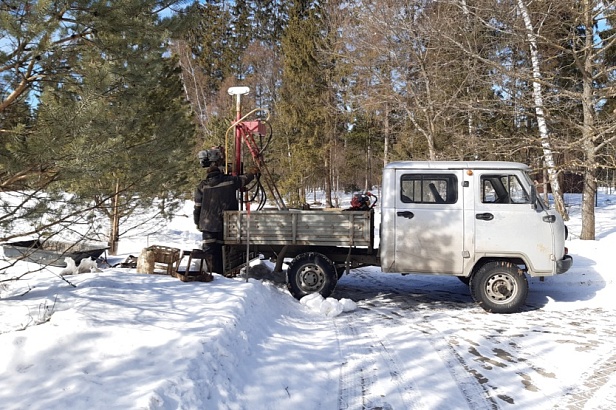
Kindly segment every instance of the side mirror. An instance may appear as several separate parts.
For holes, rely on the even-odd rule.
[[[530,190],[530,196],[531,208],[533,209],[537,209],[537,190],[535,185],[531,185]]]

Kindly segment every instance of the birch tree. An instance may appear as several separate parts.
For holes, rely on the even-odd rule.
[[[518,9],[522,18],[526,32],[527,41],[529,46],[532,69],[532,81],[534,105],[542,149],[544,154],[544,160],[546,165],[556,209],[563,216],[564,220],[568,220],[568,215],[565,207],[553,154],[548,127],[545,116],[544,100],[541,81],[542,77],[540,65],[539,47],[536,33],[526,5],[523,0],[516,0]]]

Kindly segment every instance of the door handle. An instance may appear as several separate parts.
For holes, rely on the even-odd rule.
[[[414,216],[414,214],[410,211],[398,211],[397,214],[397,216],[403,217],[408,219],[412,219]]]
[[[476,219],[489,221],[493,219],[494,219],[494,215],[490,213],[478,213],[480,214],[476,214]]]
[[[543,216],[542,220],[545,222],[550,223],[554,223],[556,221],[556,217],[553,215],[546,215],[548,216]]]

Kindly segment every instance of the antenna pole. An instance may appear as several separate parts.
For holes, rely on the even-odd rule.
[[[241,114],[241,95],[247,95],[250,91],[249,87],[240,86],[238,87],[230,87],[227,94],[236,96],[236,113],[235,136],[235,156],[234,167],[232,171],[233,175],[241,175],[241,160],[242,134],[240,126]]]

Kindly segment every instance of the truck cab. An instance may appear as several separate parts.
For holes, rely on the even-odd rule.
[[[455,275],[470,284],[472,296],[487,310],[504,313],[515,311],[524,303],[528,290],[525,274],[532,276],[552,276],[567,271],[573,262],[565,249],[566,230],[561,215],[547,208],[537,195],[535,185],[528,175],[529,167],[523,164],[511,162],[416,162],[402,161],[388,164],[383,171],[383,184],[381,210],[380,249],[381,268],[385,272]]]

